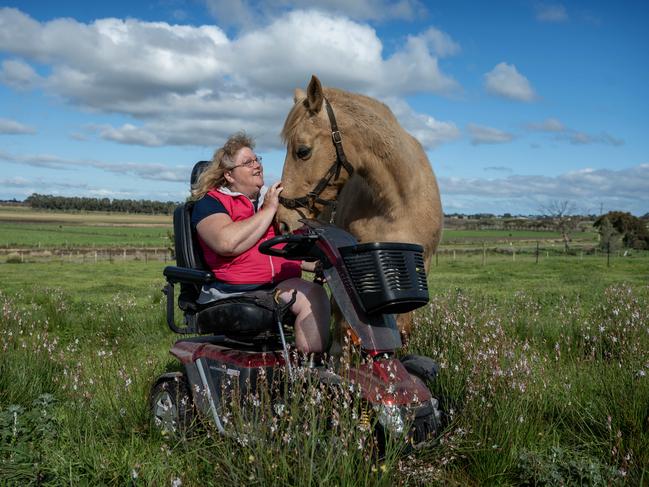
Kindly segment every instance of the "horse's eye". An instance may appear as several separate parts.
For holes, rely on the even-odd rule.
[[[299,159],[305,159],[309,157],[311,153],[311,148],[307,146],[299,146],[297,149],[296,154]]]

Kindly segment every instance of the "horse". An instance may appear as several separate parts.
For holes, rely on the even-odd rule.
[[[294,93],[294,104],[287,116],[281,134],[287,149],[281,179],[283,187],[276,219],[283,232],[291,231],[301,226],[298,219],[311,218],[329,221],[351,233],[361,242],[400,242],[415,243],[423,246],[426,275],[429,271],[429,262],[440,241],[443,221],[443,214],[437,182],[430,163],[420,143],[402,128],[389,108],[384,104],[370,97],[333,88],[323,88],[319,79],[313,75],[305,91],[297,88]],[[403,339],[411,334],[412,317],[410,312],[396,319]],[[341,332],[339,316],[333,338],[340,343]]]

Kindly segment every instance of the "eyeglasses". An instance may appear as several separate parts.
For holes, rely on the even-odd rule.
[[[232,167],[232,169],[239,167],[241,167],[252,168],[256,162],[260,165],[262,164],[262,156],[257,155],[252,159],[247,160],[240,164],[238,164]]]

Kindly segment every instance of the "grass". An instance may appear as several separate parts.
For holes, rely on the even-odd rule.
[[[0,247],[15,248],[32,248],[51,249],[85,247],[103,248],[146,247],[163,247],[169,244],[168,232],[170,228],[118,226],[81,226],[58,224],[14,223],[0,222]]]
[[[53,249],[86,247],[105,248],[144,247],[166,247],[169,242],[168,234],[172,229],[171,217],[166,215],[145,215],[121,213],[87,212],[57,212],[39,211],[24,207],[0,207],[0,248],[41,249]]]
[[[431,356],[442,365],[439,379],[434,385],[452,419],[439,444],[400,459],[394,446],[383,464],[371,462],[369,438],[354,416],[354,392],[327,402],[307,377],[288,396],[285,412],[269,416],[265,397],[249,398],[258,418],[233,418],[241,428],[258,433],[238,440],[217,436],[210,430],[178,440],[162,435],[151,426],[147,394],[156,376],[174,365],[167,350],[178,337],[166,329],[161,292],[163,262],[130,262],[86,264],[56,263],[0,264],[0,485],[464,485],[647,485],[649,474],[649,257],[635,253],[632,257],[612,259],[610,268],[602,257],[552,257],[539,261],[491,255],[483,267],[480,255],[454,260],[445,255],[430,267],[431,304],[417,312],[415,330],[406,352]],[[327,417],[338,418],[334,428]]]

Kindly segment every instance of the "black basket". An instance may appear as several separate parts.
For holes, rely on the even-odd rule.
[[[355,292],[361,305],[366,313],[404,313],[425,305],[429,299],[423,256],[423,249],[420,245],[401,243],[385,243],[377,242],[344,247],[339,248],[351,280],[351,287]]]

